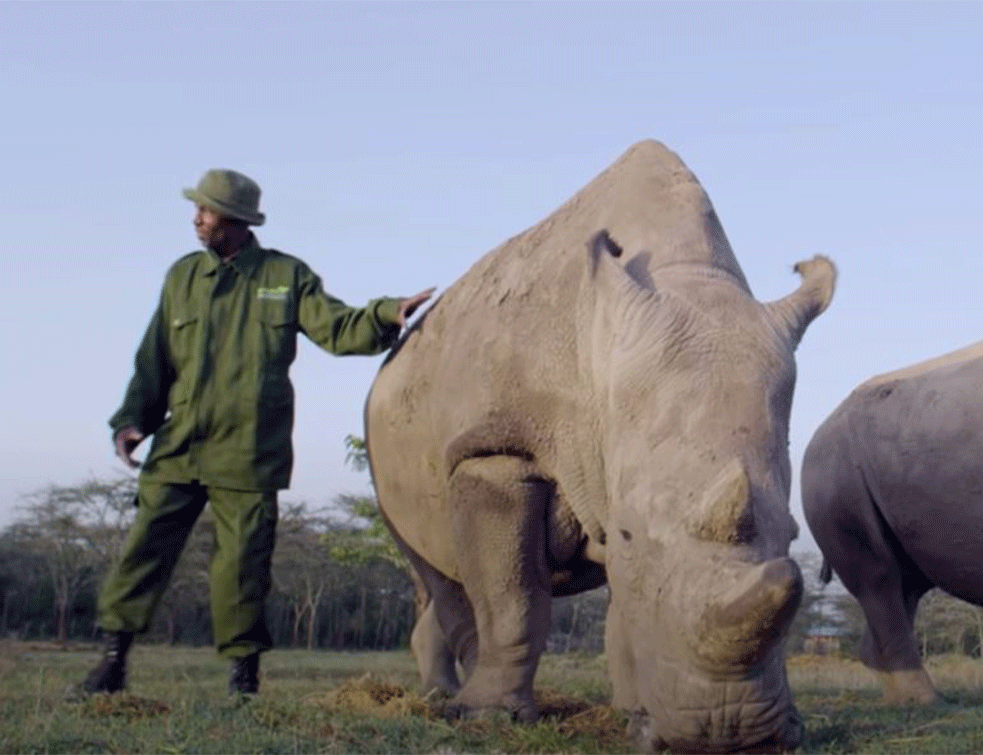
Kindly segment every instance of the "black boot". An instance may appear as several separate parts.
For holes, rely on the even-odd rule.
[[[111,693],[122,691],[126,686],[126,655],[131,645],[134,636],[133,632],[109,632],[106,636],[103,659],[97,667],[90,672],[83,684],[83,691],[89,694],[102,692]]]
[[[230,696],[241,695],[251,696],[258,693],[259,683],[259,652],[248,656],[237,658],[232,660],[228,689]]]

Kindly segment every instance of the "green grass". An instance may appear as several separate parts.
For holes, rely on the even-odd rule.
[[[256,700],[240,705],[225,697],[227,664],[211,650],[138,645],[131,654],[129,693],[68,702],[65,689],[78,682],[97,659],[97,647],[5,642],[0,645],[0,753],[441,753],[627,753],[635,750],[623,733],[624,718],[603,706],[610,694],[602,659],[584,656],[545,656],[537,682],[547,716],[535,726],[516,726],[502,716],[448,723],[418,696],[416,668],[409,653],[341,653],[276,650],[264,655],[262,692]],[[941,658],[928,667],[947,701],[931,708],[883,706],[873,675],[855,662],[829,658],[793,659],[788,666],[795,698],[807,726],[801,753],[983,753],[983,666],[977,661]],[[383,709],[351,713],[333,694],[365,678],[403,691],[415,706],[413,714],[399,714]]]
[[[8,643],[0,646],[0,753],[354,753],[631,752],[631,746],[618,725],[617,733],[568,725],[573,716],[551,715],[535,726],[515,726],[505,716],[451,723],[433,717],[347,711],[331,703],[329,694],[345,684],[365,677],[417,692],[417,672],[410,653],[337,653],[276,650],[264,655],[261,695],[244,705],[225,696],[227,662],[217,658],[213,650],[137,645],[131,653],[128,693],[70,701],[65,692],[80,681],[98,658],[96,647]],[[599,660],[564,658],[545,665],[543,676],[552,692],[580,698],[583,708],[604,701],[609,694]]]

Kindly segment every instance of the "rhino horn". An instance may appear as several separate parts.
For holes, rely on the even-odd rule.
[[[765,305],[780,328],[784,330],[788,340],[793,349],[797,347],[808,325],[827,308],[833,296],[837,274],[836,267],[830,259],[823,255],[816,255],[812,259],[797,262],[793,270],[801,276],[802,282],[796,291],[781,299]]]
[[[750,481],[745,467],[738,460],[732,460],[705,493],[696,509],[689,516],[686,523],[687,532],[697,539],[716,543],[734,544],[750,542],[756,533],[750,490]]]
[[[783,638],[799,605],[803,591],[803,579],[798,565],[791,558],[781,557],[748,568],[729,591],[707,607],[698,625],[694,650],[711,668],[746,668],[763,659],[765,652]]]

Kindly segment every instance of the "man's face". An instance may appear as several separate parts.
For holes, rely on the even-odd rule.
[[[227,223],[226,219],[210,208],[198,204],[194,220],[194,225],[197,236],[205,248],[221,248],[223,242],[226,238],[227,233],[226,229]]]

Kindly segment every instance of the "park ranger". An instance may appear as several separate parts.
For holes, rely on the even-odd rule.
[[[120,407],[109,421],[117,455],[132,468],[140,465],[130,455],[145,436],[154,436],[139,478],[137,515],[119,561],[105,580],[99,597],[99,623],[107,639],[102,660],[83,682],[85,692],[117,692],[126,685],[126,656],[135,634],[146,631],[190,531],[208,501],[217,531],[211,571],[211,607],[213,634],[218,653],[232,660],[228,693],[251,695],[259,690],[259,654],[272,646],[264,614],[277,521],[277,491],[288,486],[292,467],[293,390],[288,375],[299,331],[332,354],[377,354],[392,345],[414,311],[431,296],[433,288],[407,298],[378,298],[363,308],[352,308],[323,291],[320,279],[298,258],[261,246],[249,227],[261,225],[266,218],[259,210],[260,188],[253,180],[233,170],[208,170],[195,188],[184,189],[184,196],[195,203],[194,228],[204,248],[180,258],[167,272],[159,302],[135,356],[135,370]]]

